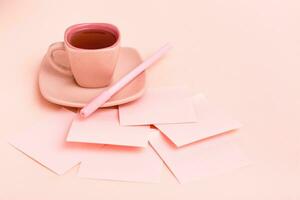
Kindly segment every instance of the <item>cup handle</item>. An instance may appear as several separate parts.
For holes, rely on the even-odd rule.
[[[65,66],[61,64],[57,63],[56,62],[54,59],[53,52],[58,51],[56,50],[61,50],[65,51],[65,47],[63,42],[57,42],[50,45],[47,54],[47,58],[48,62],[51,66],[52,68],[61,73],[68,76],[73,76],[72,71],[71,71],[69,66]]]

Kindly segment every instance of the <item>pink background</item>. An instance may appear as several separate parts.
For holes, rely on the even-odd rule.
[[[76,1],[48,1],[30,0],[26,1],[8,0],[0,0],[0,39],[1,71],[0,88],[2,99],[0,137],[0,199],[29,199],[33,200],[44,199],[181,199],[242,199],[300,199],[300,144],[299,120],[300,102],[300,89],[299,78],[300,55],[299,0],[188,0],[184,1],[164,0],[152,0],[144,1],[138,0],[118,1],[114,0]],[[62,40],[64,29],[69,25],[82,22],[108,22],[116,24],[121,30],[123,46],[130,46],[138,48],[144,58],[166,41],[170,41],[176,48],[155,67],[149,71],[148,84],[152,86],[186,84],[196,92],[204,92],[211,101],[218,104],[227,110],[245,125],[240,132],[240,145],[253,161],[253,165],[227,174],[203,179],[193,183],[180,185],[165,167],[160,184],[145,184],[81,179],[75,176],[77,168],[60,177],[47,170],[7,144],[5,137],[21,131],[57,107],[48,103],[38,95],[36,80],[39,64],[50,43]]]

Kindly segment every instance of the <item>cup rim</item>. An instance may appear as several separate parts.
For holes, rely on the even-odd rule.
[[[81,24],[76,24],[69,26],[66,30],[64,34],[64,42],[67,47],[71,49],[77,50],[88,51],[99,51],[109,50],[118,46],[120,39],[120,34],[119,30],[115,25],[107,23],[79,23]],[[87,29],[96,29],[98,28],[101,27],[103,31],[104,29],[109,30],[113,32],[117,39],[112,45],[104,48],[94,49],[89,49],[79,48],[72,45],[69,41],[71,34],[73,34],[76,32]]]

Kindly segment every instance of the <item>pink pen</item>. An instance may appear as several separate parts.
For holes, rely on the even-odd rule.
[[[135,68],[126,75],[123,77],[113,85],[109,87],[105,90],[98,96],[80,110],[80,116],[84,118],[88,117],[90,115],[100,107],[106,102],[116,93],[131,81],[148,68],[161,57],[169,50],[171,49],[171,45],[167,43],[167,44],[160,48],[157,52]]]

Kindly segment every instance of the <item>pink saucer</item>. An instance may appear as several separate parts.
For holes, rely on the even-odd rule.
[[[73,77],[63,75],[50,67],[44,58],[41,67],[39,74],[39,86],[42,96],[50,102],[61,105],[65,106],[74,107],[82,107],[88,103],[92,99],[101,93],[105,88],[84,88],[77,85]],[[105,103],[102,107],[108,107],[122,104],[127,103],[136,99],[142,96],[145,89],[145,85],[146,73],[144,72],[112,97],[109,101]],[[142,62],[142,60],[138,52],[134,48],[122,47],[120,50],[119,60],[115,69],[114,76],[112,82],[112,84],[119,80],[122,76],[126,74]],[[63,63],[67,63],[66,55],[62,52],[59,52],[54,55],[58,62]]]

